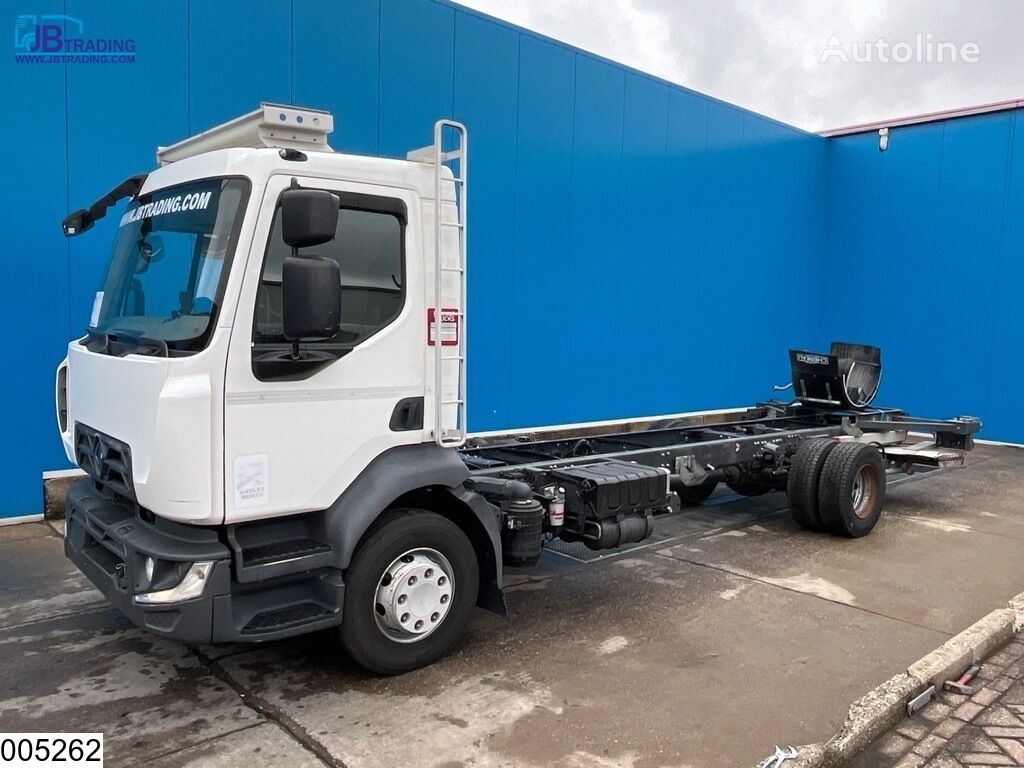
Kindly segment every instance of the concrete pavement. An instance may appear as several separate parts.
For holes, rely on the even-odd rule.
[[[883,521],[869,538],[853,541],[799,531],[789,519],[781,493],[749,500],[719,495],[711,505],[658,520],[656,538],[637,549],[585,563],[547,552],[538,570],[513,574],[508,592],[509,621],[478,611],[457,652],[430,668],[389,680],[366,677],[337,650],[330,633],[259,647],[184,648],[132,628],[63,559],[56,531],[42,524],[0,530],[0,731],[103,730],[110,765],[343,765],[355,768],[378,766],[681,766],[721,768],[754,764],[777,745],[810,743],[829,738],[842,722],[850,702],[1024,589],[1024,450],[984,446],[970,456],[968,468],[920,476],[891,487]]]

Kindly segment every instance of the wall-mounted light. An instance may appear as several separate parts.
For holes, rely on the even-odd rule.
[[[878,133],[879,137],[879,150],[883,152],[887,150],[889,142],[889,130],[888,126],[883,128],[879,129]]]

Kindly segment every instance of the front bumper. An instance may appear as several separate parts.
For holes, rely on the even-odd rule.
[[[158,635],[189,643],[258,642],[288,637],[340,623],[344,591],[340,578],[324,572],[299,574],[242,584],[232,578],[238,553],[220,539],[217,528],[188,526],[157,518],[145,520],[132,507],[98,491],[91,480],[83,480],[68,489],[66,507],[65,554],[109,600],[136,625]],[[147,558],[152,558],[166,570],[199,562],[212,562],[202,594],[188,600],[163,604],[138,604],[136,594],[158,591],[172,585],[151,580],[146,569]]]
[[[215,605],[219,598],[230,600],[231,563],[229,549],[219,542],[215,530],[144,521],[129,507],[97,491],[89,480],[82,480],[67,492],[65,554],[113,604],[135,624],[157,634],[186,642],[207,643],[214,641]],[[201,595],[181,602],[161,605],[139,605],[133,600],[136,594],[153,590],[145,571],[145,560],[150,557],[167,562],[189,563],[197,561],[212,561],[213,565]]]

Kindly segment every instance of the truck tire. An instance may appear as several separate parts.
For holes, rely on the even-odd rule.
[[[829,438],[813,438],[802,442],[792,460],[787,478],[787,492],[789,507],[793,520],[803,528],[814,531],[826,531],[827,527],[821,519],[818,500],[820,480],[826,460],[837,443]]]
[[[371,672],[383,675],[399,674],[431,664],[450,650],[463,632],[476,603],[479,587],[479,570],[476,554],[468,538],[456,524],[441,515],[421,509],[405,508],[388,511],[374,526],[358,548],[347,571],[343,617],[340,632],[342,644],[353,660]]]
[[[854,538],[865,536],[874,528],[880,517],[886,490],[884,462],[880,450],[874,445],[862,443],[848,442],[838,444],[828,456],[823,467],[818,492],[819,516],[833,534]]]
[[[683,507],[695,507],[700,505],[712,495],[718,485],[717,481],[707,481],[698,485],[691,486],[687,486],[680,484],[675,485],[674,489],[678,496]]]

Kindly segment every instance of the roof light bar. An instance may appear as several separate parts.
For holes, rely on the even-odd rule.
[[[325,137],[333,131],[333,116],[327,111],[262,102],[259,109],[212,128],[167,147],[158,147],[156,155],[159,165],[165,165],[203,153],[219,149],[240,147],[244,148],[277,147],[309,151],[333,151]]]

